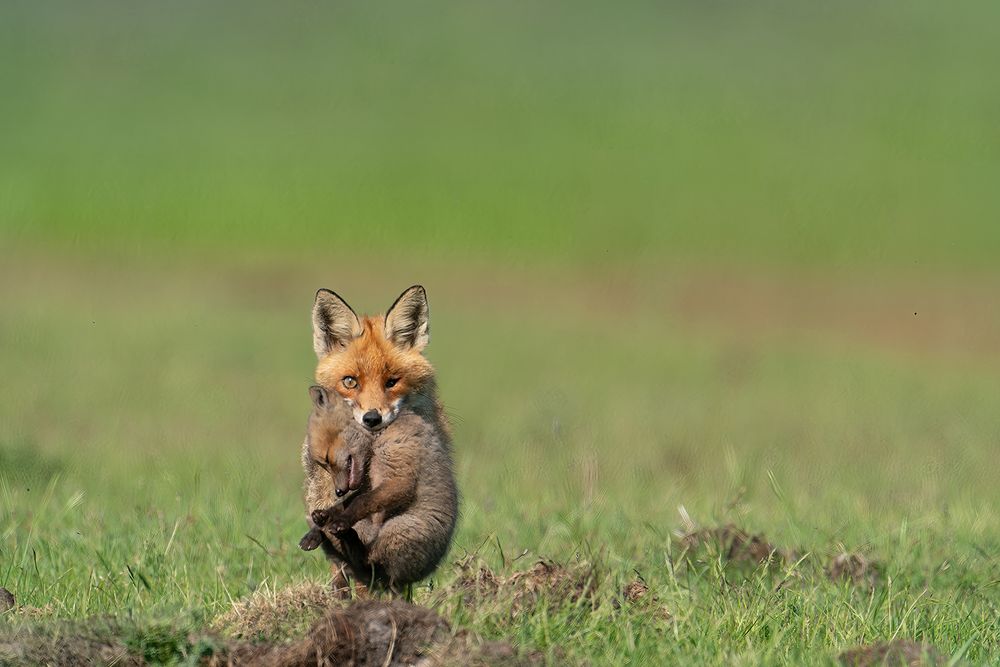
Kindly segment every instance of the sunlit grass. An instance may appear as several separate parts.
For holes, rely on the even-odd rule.
[[[998,397],[989,390],[994,370],[968,359],[946,369],[932,357],[898,357],[807,338],[732,348],[726,336],[703,336],[666,312],[650,311],[601,321],[577,310],[571,293],[545,317],[460,296],[490,291],[471,273],[459,292],[428,280],[434,324],[430,355],[439,370],[443,395],[454,423],[463,512],[450,561],[474,554],[502,574],[529,566],[539,557],[597,563],[600,579],[592,613],[561,607],[511,619],[503,596],[461,613],[426,587],[415,596],[487,637],[511,638],[556,657],[597,661],[821,661],[858,642],[896,637],[919,638],[982,663],[998,655],[996,619],[998,500],[990,465]],[[108,615],[209,620],[263,586],[271,590],[327,576],[321,557],[295,547],[303,529],[298,455],[312,367],[307,314],[315,278],[288,273],[288,282],[271,282],[269,296],[233,290],[234,269],[202,274],[187,266],[176,280],[159,268],[130,269],[128,282],[87,274],[86,265],[44,265],[37,259],[22,266],[73,286],[61,290],[9,288],[0,332],[5,358],[0,482],[3,585],[44,619]],[[804,556],[803,562],[735,571],[722,558],[688,567],[673,537],[688,516],[702,527],[734,522]],[[884,566],[885,577],[875,591],[825,579],[825,563],[842,550],[859,551]],[[360,309],[376,310],[407,281],[387,274],[352,299]],[[658,605],[615,609],[622,587],[639,575],[649,583]],[[447,563],[432,580],[433,590],[447,590],[459,572]],[[518,292],[492,297],[517,302]]]
[[[325,579],[323,558],[296,548],[303,529],[299,452],[313,367],[308,314],[315,288],[333,287],[360,310],[382,310],[401,289],[420,280],[430,291],[433,339],[429,350],[453,427],[463,512],[450,559],[479,563],[507,578],[542,558],[595,566],[593,600],[541,604],[513,620],[509,592],[465,606],[454,588],[461,575],[450,561],[415,595],[459,625],[491,638],[509,638],[556,661],[622,664],[825,664],[850,645],[912,637],[979,665],[1000,662],[1000,497],[995,480],[1000,324],[995,263],[1000,253],[1000,163],[995,156],[997,3],[910,3],[760,3],[271,5],[3,3],[0,16],[0,585],[15,592],[20,609],[0,619],[9,628],[104,617],[129,645],[181,660],[200,649],[186,643],[239,599]],[[719,554],[688,561],[673,534],[733,523],[801,556],[793,562],[737,569]],[[823,566],[843,551],[860,553],[883,568],[876,590],[828,580]],[[621,588],[638,577],[651,587],[646,603],[621,605]]]

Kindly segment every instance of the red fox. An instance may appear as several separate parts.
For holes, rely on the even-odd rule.
[[[429,341],[429,313],[425,290],[415,285],[401,295],[384,316],[359,318],[345,301],[328,289],[317,292],[313,313],[314,348],[319,360],[315,378],[322,392],[314,392],[314,414],[324,405],[346,404],[356,423],[350,425],[374,436],[368,457],[364,438],[336,436],[337,427],[323,431],[333,446],[305,443],[304,455],[307,477],[307,518],[311,528],[320,528],[325,539],[321,542],[334,568],[335,585],[342,583],[345,567],[359,582],[396,589],[430,575],[447,551],[457,520],[458,500],[451,455],[451,439],[445,415],[437,397],[434,369],[421,352]],[[318,451],[331,452],[329,470],[323,470],[316,457]],[[313,546],[306,535],[302,547]],[[327,490],[334,475],[333,494]],[[338,503],[338,492],[345,501]]]

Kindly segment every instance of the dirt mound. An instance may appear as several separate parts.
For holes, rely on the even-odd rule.
[[[455,630],[445,619],[430,609],[401,601],[363,600],[347,606],[324,606],[327,593],[319,586],[306,585],[252,598],[217,620],[216,625],[230,637],[182,624],[131,625],[111,619],[96,619],[75,623],[56,623],[0,633],[0,665],[66,664],[71,665],[110,664],[127,666],[153,664],[194,664],[214,666],[249,665],[257,667],[342,665],[346,667],[362,667],[370,665],[417,665],[424,667],[443,665],[534,665],[543,661],[539,654],[522,654],[509,642],[486,642],[467,630]],[[282,634],[302,625],[306,617],[314,618],[304,631],[279,639]],[[234,638],[236,633],[245,633],[245,638]]]
[[[388,601],[364,600],[343,608],[332,608],[298,641],[279,647],[245,644],[209,662],[215,665],[248,665],[258,667],[334,665],[361,667],[372,665],[442,665],[459,663],[473,665],[526,665],[535,662],[532,657],[520,657],[512,645],[506,642],[482,642],[466,631],[453,632],[449,624],[432,610],[399,600]]]
[[[636,578],[625,585],[621,591],[620,598],[616,598],[611,602],[614,609],[619,610],[626,606],[638,609],[644,609],[648,611],[654,616],[665,621],[671,620],[673,616],[669,609],[661,603],[658,597],[650,591],[648,584],[642,578]]]
[[[780,548],[772,544],[761,534],[751,534],[733,525],[729,524],[721,527],[702,529],[684,534],[680,539],[681,545],[692,552],[703,549],[715,549],[726,561],[737,563],[794,562],[797,558],[796,552]]]
[[[639,578],[628,583],[624,588],[622,594],[623,597],[626,602],[634,604],[644,597],[649,591],[648,585]]]
[[[882,565],[870,560],[858,553],[841,553],[833,558],[827,566],[826,571],[829,578],[834,581],[849,581],[858,586],[862,586],[874,589],[880,582],[882,578]]]
[[[579,563],[568,566],[546,560],[540,560],[529,570],[515,572],[506,577],[496,574],[483,563],[459,562],[460,575],[456,582],[444,590],[444,597],[458,597],[465,608],[477,608],[494,603],[502,603],[507,607],[512,618],[534,610],[542,600],[555,607],[566,605],[582,604],[594,609],[597,605],[597,594],[598,578],[594,566],[588,563]]]
[[[42,664],[67,665],[113,664],[125,667],[146,664],[125,642],[126,632],[112,621],[96,620],[88,624],[61,624],[37,628],[16,629],[0,637],[0,665],[38,665]]]
[[[891,667],[920,667],[946,664],[946,659],[931,645],[911,640],[899,639],[893,641],[876,643],[859,647],[846,651],[839,656],[839,662],[848,667],[872,667],[885,665]]]

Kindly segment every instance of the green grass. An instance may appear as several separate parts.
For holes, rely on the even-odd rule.
[[[323,559],[296,547],[303,528],[299,455],[313,365],[308,313],[316,287],[333,287],[361,310],[376,311],[417,280],[430,291],[433,336],[429,350],[454,427],[462,514],[450,561],[473,553],[504,575],[544,557],[598,565],[597,607],[545,603],[513,620],[506,596],[466,610],[445,592],[459,574],[449,563],[415,597],[489,639],[511,638],[554,659],[595,664],[826,664],[851,645],[896,637],[922,639],[975,665],[1000,663],[1000,497],[995,478],[999,311],[996,305],[1000,163],[996,154],[997,3],[859,3],[411,4],[89,4],[14,2],[0,9],[0,583],[31,609],[1,617],[7,627],[106,617],[133,629],[123,641],[186,660],[189,634],[255,591],[325,578]],[[705,527],[734,522],[804,556],[799,565],[741,568],[704,554],[689,561],[671,535],[684,527],[683,512]],[[883,563],[885,576],[874,592],[826,579],[822,566],[844,549]],[[618,609],[613,602],[638,572],[659,602]]]
[[[806,335],[747,344],[719,329],[707,335],[673,312],[593,302],[593,295],[537,283],[544,294],[564,293],[543,307],[514,280],[507,294],[470,271],[462,287],[428,274],[434,324],[430,356],[439,369],[444,398],[455,421],[456,458],[464,502],[452,560],[474,552],[499,571],[528,567],[538,556],[600,565],[598,609],[585,615],[561,606],[512,622],[502,600],[454,617],[488,637],[509,637],[544,651],[565,650],[570,660],[623,663],[646,659],[724,663],[823,662],[853,644],[896,636],[920,638],[981,664],[1000,658],[997,627],[1000,516],[992,463],[998,398],[992,387],[996,368],[971,358],[899,357],[874,343],[843,346]],[[267,291],[240,287],[245,270],[227,266],[206,273],[189,266],[114,269],[27,257],[4,272],[2,431],[1,583],[46,617],[212,618],[265,583],[272,589],[326,576],[321,557],[295,548],[303,529],[298,456],[312,366],[307,315],[312,292],[324,269],[272,276]],[[775,590],[786,570],[737,571],[711,559],[687,567],[670,533],[683,527],[680,505],[703,527],[732,521],[806,556],[790,586]],[[886,577],[875,593],[824,578],[823,564],[842,549],[860,551],[885,565]],[[358,305],[379,309],[407,282],[392,273],[370,278],[352,270],[342,291]],[[674,618],[664,622],[653,607],[617,612],[611,602],[638,571]],[[439,590],[458,576],[448,565],[433,580]],[[475,297],[479,290],[495,293],[498,304]],[[663,297],[656,285],[636,299]],[[416,600],[433,600],[433,593],[420,588]]]

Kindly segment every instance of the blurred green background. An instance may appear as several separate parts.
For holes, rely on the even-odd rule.
[[[537,619],[512,627],[486,612],[467,621],[478,631],[590,661],[800,662],[873,637],[916,636],[940,645],[983,663],[1000,659],[998,435],[1000,348],[1000,167],[999,4],[993,2],[403,3],[9,2],[0,8],[0,583],[44,618],[127,612],[216,614],[259,587],[324,576],[322,559],[295,548],[302,529],[298,454],[313,364],[308,314],[316,287],[334,288],[360,311],[380,312],[410,283],[427,285],[432,315],[431,357],[454,425],[463,514],[452,557],[478,550],[496,563],[522,551],[562,559],[598,553],[619,580],[638,570],[672,609],[674,643],[664,645],[658,621],[634,619],[634,635],[618,636],[607,620]],[[823,580],[814,596],[767,598],[766,633],[706,575],[680,588],[668,586],[669,534],[682,525],[679,505],[703,526],[732,521],[817,556],[857,549],[885,564],[895,586],[879,603]]]
[[[994,83],[996,2],[967,2],[949,10],[934,2],[760,3],[378,3],[35,3],[5,2],[1,24],[3,240],[82,244],[131,252],[158,247],[334,256],[344,244],[381,252],[468,252],[552,262],[711,260],[912,266],[991,267],[1000,252],[998,161],[1000,90]]]

